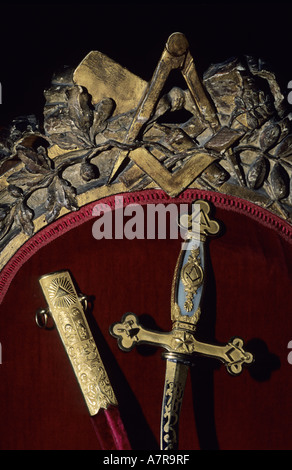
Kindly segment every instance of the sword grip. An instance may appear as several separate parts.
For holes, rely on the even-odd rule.
[[[173,278],[171,298],[171,316],[174,328],[181,328],[195,331],[201,312],[200,306],[203,295],[205,279],[206,253],[205,245],[207,237],[217,235],[220,229],[219,223],[210,217],[211,206],[204,200],[198,200],[193,203],[191,215],[185,214],[181,216],[179,224],[186,232],[185,240],[178,258]]]

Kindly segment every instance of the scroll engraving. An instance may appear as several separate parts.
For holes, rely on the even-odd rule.
[[[167,383],[166,385],[165,402],[163,418],[163,430],[165,434],[163,436],[164,443],[165,445],[164,450],[170,450],[176,448],[177,443],[178,439],[177,432],[177,428],[179,419],[180,411],[184,393],[184,385],[180,383],[176,383],[172,381]]]

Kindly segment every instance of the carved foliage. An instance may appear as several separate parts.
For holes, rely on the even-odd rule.
[[[0,136],[0,167],[4,168],[10,161],[20,162],[7,178],[6,192],[2,189],[0,201],[0,241],[8,234],[13,226],[30,236],[34,233],[34,212],[29,200],[37,191],[42,190],[42,206],[48,224],[56,219],[63,208],[73,211],[78,209],[77,194],[83,191],[82,185],[108,183],[112,168],[110,159],[105,166],[99,167],[100,158],[109,151],[116,155],[122,150],[130,151],[143,146],[172,173],[180,170],[194,152],[204,149],[217,159],[195,179],[200,188],[224,192],[226,182],[230,192],[235,186],[245,187],[244,197],[249,197],[253,201],[253,194],[261,194],[266,201],[265,207],[273,206],[283,218],[291,220],[292,193],[290,186],[292,171],[292,135],[289,115],[285,112],[281,95],[274,76],[259,67],[249,57],[246,68],[235,59],[209,68],[203,81],[215,106],[221,128],[215,132],[201,118],[195,110],[189,90],[173,89],[159,99],[150,120],[145,123],[139,135],[135,140],[125,143],[125,137],[131,125],[135,109],[122,114],[114,114],[116,104],[112,98],[106,96],[99,102],[93,105],[91,97],[85,88],[72,82],[72,73],[55,78],[50,89],[45,92],[46,100],[42,133],[31,117],[22,131],[14,125]],[[129,190],[146,188],[152,177],[139,169],[126,164],[122,171],[122,180]],[[190,117],[185,123],[170,123],[169,118],[173,113],[181,110],[188,111]],[[79,187],[70,182],[64,171],[72,167],[80,180]],[[268,81],[272,93],[264,93],[255,82],[259,77]],[[56,145],[63,152],[53,159],[47,149]]]

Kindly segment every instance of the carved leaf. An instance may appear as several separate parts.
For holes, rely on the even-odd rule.
[[[279,158],[283,158],[292,157],[292,134],[290,134],[284,138],[279,144],[277,147],[275,154],[275,156]]]
[[[48,156],[46,147],[40,146],[37,148],[37,154],[39,162],[41,163],[43,168],[48,168],[46,169],[51,170],[52,168],[52,163],[49,157]]]
[[[57,182],[57,199],[59,203],[67,209],[70,210],[77,210],[78,206],[76,198],[76,191],[71,184],[67,181],[61,178],[58,178]]]
[[[268,163],[265,157],[261,156],[260,156],[256,158],[256,159],[251,165],[249,168],[247,175],[247,183],[249,188],[253,189],[257,189],[261,187],[267,175],[268,165]]]
[[[115,107],[115,101],[111,98],[105,98],[95,105],[95,109],[93,113],[93,122],[90,131],[90,138],[94,144],[94,139],[97,134],[104,131],[107,125],[106,122],[113,112]]]
[[[22,196],[23,194],[23,190],[17,186],[13,184],[9,184],[7,189],[8,189],[9,194],[15,198],[18,198]]]
[[[46,151],[44,147],[38,147],[37,151],[31,148],[27,148],[22,146],[18,146],[18,152],[17,154],[20,159],[25,165],[26,170],[30,173],[35,174],[47,174],[51,169],[51,163],[49,159],[46,154]]]
[[[248,112],[246,116],[248,127],[251,129],[256,129],[258,126],[259,125],[258,120],[251,112]]]
[[[12,174],[7,178],[8,183],[12,183],[10,184],[16,183],[20,186],[25,186],[32,187],[36,185],[42,180],[43,180],[44,176],[43,174],[34,174],[30,173],[25,169],[27,168],[24,168]]]
[[[264,151],[268,150],[276,145],[277,142],[279,138],[281,131],[280,126],[276,124],[271,124],[262,131],[260,137],[260,141],[259,141],[261,149]]]
[[[79,139],[75,128],[72,124],[72,120],[66,115],[56,111],[56,113],[50,117],[45,119],[44,124],[44,128],[46,133],[50,138],[51,141],[58,146],[63,149],[71,149],[75,148],[80,145],[80,137]]]
[[[68,100],[68,107],[69,115],[78,129],[82,130],[83,132],[88,133],[93,121],[93,110],[89,107],[90,99],[88,93],[80,86],[76,85],[70,89],[68,89],[66,93]]]
[[[29,208],[25,202],[22,202],[19,206],[18,211],[16,211],[15,218],[15,222],[18,227],[26,234],[31,237],[34,232],[34,227],[33,220],[34,212]]]
[[[286,171],[280,163],[276,163],[273,168],[271,172],[270,179],[273,191],[276,199],[280,200],[288,196],[289,192],[289,185],[290,187],[288,174]]]
[[[245,105],[244,101],[241,97],[237,96],[236,97],[235,95],[234,102],[236,105],[238,111],[241,112],[245,112]]]
[[[71,211],[79,209],[78,204],[76,198],[76,191],[69,182],[59,177],[55,177],[52,183],[48,189],[48,196],[47,201],[45,206],[47,210],[46,219],[49,223],[56,219],[58,216],[62,207],[64,207]]]
[[[48,189],[48,196],[45,205],[46,211],[47,209],[46,216],[46,220],[49,224],[50,223],[56,219],[60,213],[61,207],[57,202],[56,198],[56,194],[54,188],[54,184],[52,184]]]
[[[9,211],[9,206],[7,205],[1,205],[0,208],[0,221],[2,221],[6,218]]]
[[[6,205],[2,205],[0,209],[1,216],[0,225],[0,239],[4,238],[5,236],[9,231],[13,223],[14,219],[15,207],[10,208]]]

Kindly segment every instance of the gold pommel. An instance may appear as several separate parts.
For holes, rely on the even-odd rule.
[[[43,293],[48,304],[48,311],[44,311],[44,322],[41,326],[45,326],[49,314],[53,319],[75,374],[91,416],[97,414],[101,407],[106,409],[109,405],[117,405],[117,401],[106,371],[102,361],[84,313],[84,309],[82,303],[82,297],[78,296],[74,284],[68,271],[62,271],[42,276],[39,280]],[[39,312],[36,317],[39,327],[41,324]]]

